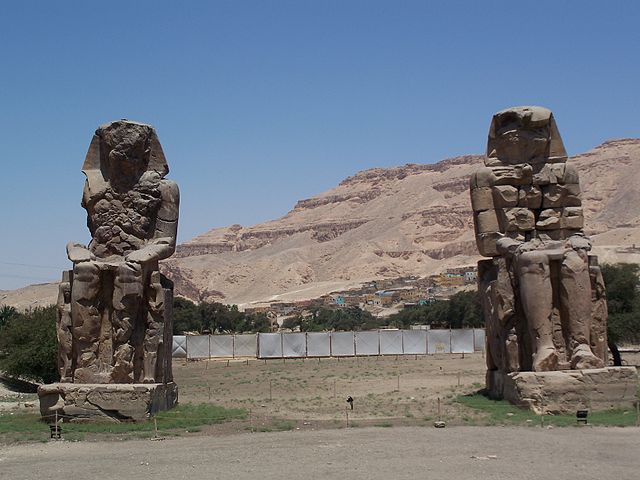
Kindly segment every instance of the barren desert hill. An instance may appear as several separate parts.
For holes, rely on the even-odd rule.
[[[326,293],[370,280],[408,275],[429,275],[450,266],[474,264],[477,260],[468,190],[468,177],[482,162],[482,155],[466,155],[427,165],[409,164],[401,167],[369,169],[345,179],[337,187],[312,198],[299,201],[291,211],[279,219],[248,227],[237,225],[211,230],[179,246],[176,255],[164,264],[164,269],[176,282],[178,292],[195,300],[216,300],[229,303],[245,304],[249,302],[314,298]],[[580,173],[584,194],[587,233],[592,236],[603,261],[639,261],[640,257],[634,249],[634,243],[640,245],[640,138],[608,141],[588,152],[571,158]]]
[[[177,294],[199,301],[204,300],[240,304],[280,300],[289,301],[313,298],[371,280],[409,275],[430,275],[448,267],[474,264],[478,258],[474,238],[468,188],[468,177],[483,162],[481,155],[467,155],[444,160],[434,164],[412,164],[391,168],[373,168],[349,177],[334,188],[317,196],[299,201],[290,212],[278,219],[248,227],[236,225],[210,230],[178,246],[176,255],[163,263],[163,271],[175,282]],[[610,140],[585,153],[571,158],[580,173],[587,233],[591,235],[602,262],[629,261],[640,262],[640,221],[640,139]],[[0,303],[17,305],[54,303],[56,294],[53,285],[27,287],[11,292],[0,292]]]

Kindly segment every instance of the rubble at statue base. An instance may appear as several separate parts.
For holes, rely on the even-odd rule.
[[[81,421],[103,420],[114,421],[132,421],[146,419],[157,411],[169,409],[177,404],[178,390],[172,378],[171,356],[173,284],[158,271],[158,261],[171,256],[175,249],[178,219],[179,195],[177,184],[164,178],[169,169],[153,127],[123,120],[104,125],[95,132],[82,171],[87,176],[81,205],[86,209],[92,239],[88,246],[72,243],[67,244],[68,257],[73,263],[73,270],[64,272],[59,288],[57,324],[59,383],[41,386],[38,391],[41,414],[46,420]]]
[[[575,412],[580,409],[598,410],[633,407],[638,375],[634,367],[607,367],[607,310],[605,286],[596,256],[590,255],[591,243],[583,232],[583,217],[578,172],[567,160],[567,156],[552,113],[543,107],[515,107],[496,113],[491,124],[485,165],[472,176],[470,189],[476,239],[481,255],[491,258],[478,263],[478,286],[486,323],[487,365],[486,388],[491,397],[505,399],[538,412]]]

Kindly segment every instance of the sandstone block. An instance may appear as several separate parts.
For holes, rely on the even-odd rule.
[[[488,210],[486,211],[482,211],[474,214],[475,218],[475,222],[477,233],[484,233],[499,232],[500,230],[497,214],[496,210]]]
[[[96,421],[94,420],[120,422],[145,420],[158,411],[172,409],[178,402],[178,388],[174,382],[163,384],[156,383],[144,384],[93,384],[59,383],[42,385],[38,388],[41,416],[47,421],[52,419],[56,414],[66,422]]]
[[[565,168],[563,177],[561,183],[568,184],[579,184],[579,177],[577,169],[573,165],[569,164],[565,164]]]
[[[491,233],[481,233],[476,235],[476,241],[478,249],[481,255],[489,257],[498,256],[499,254],[497,250],[497,241],[503,236],[495,231]]]
[[[579,184],[560,185],[562,184],[550,184],[550,185],[542,187],[543,197],[542,208],[559,208],[569,206],[581,206],[580,191]]]
[[[542,186],[552,184],[560,183],[564,177],[565,163],[547,163],[542,166],[539,171],[533,174],[532,183],[535,185]]]
[[[477,212],[478,211],[493,209],[493,202],[492,189],[489,187],[477,187],[470,190],[471,194],[472,209]]]
[[[581,408],[594,411],[618,408],[633,408],[638,381],[638,376],[635,367],[608,367],[599,369],[577,370],[567,370],[544,372],[527,372],[505,373],[494,370],[487,372],[487,388],[491,396],[495,398],[505,399],[517,405],[530,409],[538,414],[547,413],[574,413]]]
[[[487,167],[480,167],[478,171],[473,174],[471,178],[471,187],[474,188],[486,187],[490,187],[496,184],[496,178],[494,174],[492,169]]]
[[[562,216],[562,226],[564,229],[579,230],[584,227],[584,220],[583,211],[581,207],[567,207],[563,209]]]
[[[520,185],[528,185],[532,183],[533,175],[533,170],[531,166],[527,164],[522,165],[514,165],[498,167],[494,167],[491,169],[495,177],[494,185],[509,185],[513,186]]]
[[[516,187],[509,185],[501,185],[492,187],[493,196],[494,208],[498,208],[513,207],[517,206],[518,200],[518,190]]]
[[[542,194],[541,189],[537,187],[532,185],[525,185],[520,187],[519,191],[518,206],[523,207],[534,209],[539,209],[542,205]]]
[[[500,214],[499,219],[501,229],[500,229],[501,232],[519,231],[527,231],[534,230],[535,226],[535,219],[533,211],[526,208],[504,208],[499,211]]]
[[[540,230],[556,230],[562,228],[561,217],[562,213],[561,209],[545,209],[540,213],[539,218],[536,224],[536,228]]]

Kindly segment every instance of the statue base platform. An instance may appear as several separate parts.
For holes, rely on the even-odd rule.
[[[486,384],[489,397],[496,399],[504,399],[515,405],[527,408],[538,414],[547,413],[574,413],[578,410],[600,411],[618,408],[634,408],[637,401],[638,375],[635,367],[608,367],[600,369],[552,371],[548,372],[520,372],[506,373],[498,371],[487,371]]]
[[[55,421],[56,412],[59,419],[65,422],[86,422],[99,421],[128,422],[145,420],[158,411],[168,410],[174,407],[178,401],[178,388],[176,384],[172,383],[126,384],[92,384],[58,383],[43,385],[38,388],[38,393],[42,418],[46,421]]]

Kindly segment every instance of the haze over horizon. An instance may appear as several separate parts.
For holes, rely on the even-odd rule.
[[[553,110],[567,150],[574,156],[608,139],[639,136],[637,113],[640,109],[640,66],[633,60],[640,50],[639,3],[607,2],[537,2],[535,7],[498,2],[436,2],[348,1],[196,2],[180,5],[167,1],[111,2],[106,9],[73,0],[56,4],[32,1],[5,5],[0,24],[3,71],[0,92],[4,115],[0,116],[3,169],[0,192],[4,227],[0,242],[0,289],[12,289],[33,283],[58,280],[62,269],[70,267],[63,248],[68,241],[89,241],[85,211],[79,206],[84,178],[80,171],[92,134],[100,124],[123,117],[155,125],[171,169],[169,177],[179,183],[182,195],[179,241],[187,240],[214,227],[237,223],[249,225],[284,215],[298,200],[318,194],[360,170],[414,163],[432,163],[448,157],[483,152],[492,113],[510,105],[540,104]]]

